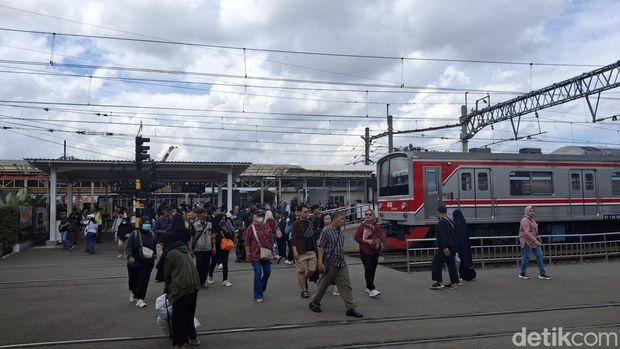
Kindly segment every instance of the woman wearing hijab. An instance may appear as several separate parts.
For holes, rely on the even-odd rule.
[[[469,232],[465,218],[461,210],[457,208],[453,213],[453,221],[455,229],[457,244],[457,252],[460,259],[459,270],[459,274],[462,279],[466,281],[473,281],[476,277],[476,272],[473,268],[472,262],[472,258],[469,240]]]
[[[534,251],[539,271],[539,279],[550,280],[550,276],[546,274],[544,267],[543,254],[541,246],[542,243],[538,235],[538,225],[534,219],[535,213],[533,206],[527,206],[525,209],[524,216],[520,222],[519,237],[520,242],[523,252],[521,263],[519,278],[524,279],[531,279],[526,273],[528,263],[531,251]]]
[[[125,252],[126,242],[129,236],[132,232],[132,227],[128,220],[126,217],[122,217],[118,226],[116,230],[117,232],[118,244],[119,250],[119,254],[117,258],[125,258]]]
[[[364,266],[366,286],[366,293],[373,298],[379,295],[381,292],[375,288],[374,282],[376,270],[378,263],[379,253],[385,240],[382,230],[376,221],[373,209],[368,209],[365,214],[365,220],[358,228],[355,235],[355,240],[359,245],[361,259]]]
[[[171,321],[174,348],[185,348],[186,343],[196,346],[200,344],[194,325],[197,296],[197,292],[201,286],[198,274],[189,254],[188,243],[189,230],[184,226],[184,218],[180,215],[174,215],[172,222],[173,230],[168,232],[164,241],[163,265],[165,286],[164,291],[166,293],[168,302],[173,305]],[[181,223],[177,222],[180,217]]]
[[[148,285],[156,256],[155,237],[151,229],[151,221],[147,216],[143,216],[141,222],[141,228],[129,234],[126,244],[127,264],[129,283],[130,297],[129,295],[130,302],[136,301],[136,306],[142,308],[147,305],[144,301],[146,294]],[[144,246],[152,251],[152,257],[145,256],[142,250]]]
[[[246,262],[251,262],[253,267],[254,273],[253,293],[255,301],[258,303],[263,303],[263,297],[271,271],[271,261],[265,260],[260,258],[260,251],[261,247],[273,250],[274,245],[272,232],[269,225],[265,223],[265,212],[261,209],[256,212],[253,216],[253,222],[246,230],[244,236],[244,240],[246,252]]]

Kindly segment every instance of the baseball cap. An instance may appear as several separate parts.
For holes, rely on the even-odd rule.
[[[437,212],[442,213],[447,213],[447,209],[446,206],[442,205],[440,205],[439,207],[438,205]]]

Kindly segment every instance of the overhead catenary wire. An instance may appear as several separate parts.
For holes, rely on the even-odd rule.
[[[210,44],[169,40],[146,39],[100,35],[81,34],[20,29],[14,28],[0,27],[0,31],[34,34],[64,36],[68,37],[136,42],[159,44],[213,48],[240,51],[244,50],[248,51],[285,54],[335,57],[346,58],[353,58],[379,60],[388,60],[401,61],[405,60],[416,61],[464,63],[495,64],[534,66],[554,66],[577,67],[600,67],[604,65],[592,64],[561,63],[496,60],[468,59],[439,58],[431,57],[411,57],[384,55],[358,54],[348,53],[294,50],[243,47],[239,46]]]

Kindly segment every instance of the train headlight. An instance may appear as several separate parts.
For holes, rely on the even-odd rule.
[[[403,210],[407,207],[407,203],[403,201],[400,206],[401,210]]]

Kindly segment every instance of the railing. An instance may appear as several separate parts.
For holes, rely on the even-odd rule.
[[[342,213],[345,218],[345,226],[348,224],[353,224],[361,222],[365,217],[365,212],[369,209],[375,210],[374,209],[372,204],[358,204],[358,205],[327,210],[321,212],[321,215],[328,214]]]
[[[603,257],[608,260],[610,256],[620,256],[620,232],[612,232],[610,233],[576,234],[558,235],[541,235],[544,258],[550,263],[559,259],[578,259],[583,262],[584,258]],[[522,252],[518,236],[495,236],[493,237],[469,237],[473,263],[479,263],[483,268],[489,263],[498,263],[515,262],[518,267]],[[431,246],[435,240],[434,238],[425,238],[423,239],[407,239],[408,247],[406,253],[407,272],[410,273],[412,265],[430,265],[437,250],[436,246]]]

